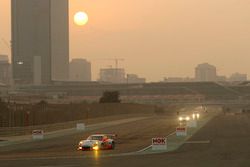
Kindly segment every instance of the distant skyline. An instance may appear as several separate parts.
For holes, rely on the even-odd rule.
[[[99,68],[104,68],[110,65],[115,66],[114,61],[104,61],[103,58],[122,58],[126,60],[120,63],[120,67],[125,68],[127,73],[135,73],[142,77],[146,77],[148,81],[161,81],[165,77],[185,76],[194,77],[194,69],[197,64],[207,62],[216,66],[219,75],[225,75],[229,76],[233,73],[237,72],[250,74],[250,70],[249,66],[250,60],[250,1],[240,0],[206,0],[202,1],[198,0],[181,1],[171,0],[104,0],[100,1],[96,0],[87,1],[79,0],[70,0],[70,58],[83,58],[91,61],[93,69],[93,80],[98,79]],[[11,54],[2,39],[10,40],[10,0],[0,0],[0,54]],[[76,26],[73,22],[73,16],[78,11],[85,11],[89,17],[89,21],[87,25],[83,27]]]

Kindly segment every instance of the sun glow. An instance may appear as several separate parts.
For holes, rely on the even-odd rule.
[[[83,25],[87,24],[88,20],[88,16],[85,12],[79,11],[81,12],[77,12],[74,16],[74,23],[79,26],[83,26]]]

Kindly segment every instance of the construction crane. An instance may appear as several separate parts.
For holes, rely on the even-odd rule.
[[[124,59],[120,58],[107,58],[109,59],[105,59],[103,60],[108,60],[115,61],[115,68],[118,69],[119,61],[124,61]]]

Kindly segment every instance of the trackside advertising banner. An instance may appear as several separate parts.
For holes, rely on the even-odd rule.
[[[167,138],[159,137],[155,137],[157,138],[152,138],[152,150],[166,150],[167,148]]]

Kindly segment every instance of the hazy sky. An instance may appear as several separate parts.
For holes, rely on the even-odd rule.
[[[99,68],[114,65],[114,61],[106,61],[102,58],[123,58],[126,60],[119,65],[126,68],[127,73],[135,73],[147,78],[148,81],[158,81],[163,79],[163,77],[184,76],[194,77],[194,67],[200,63],[207,62],[216,66],[220,75],[229,75],[235,72],[247,73],[250,74],[250,0],[70,0],[70,58],[86,58],[92,62],[94,79],[97,79]],[[10,39],[10,9],[9,0],[0,0],[0,38]],[[89,15],[89,23],[83,27],[78,27],[72,22],[74,13],[81,10],[84,11]],[[0,53],[10,53],[1,40],[0,45]]]

